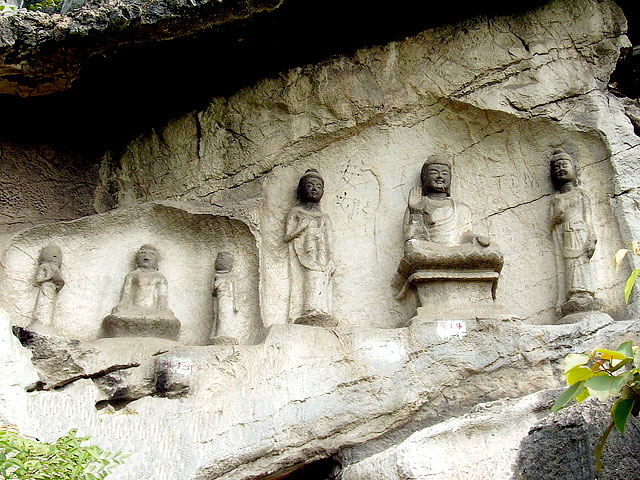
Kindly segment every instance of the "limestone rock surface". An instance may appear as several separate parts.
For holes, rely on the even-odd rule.
[[[245,19],[256,13],[277,8],[282,0],[234,0],[221,2],[216,0],[193,1],[175,0],[150,1],[146,0],[110,0],[105,2],[93,0],[66,14],[50,14],[38,11],[19,10],[15,15],[0,16],[0,93],[26,96],[41,95],[66,90],[92,56],[98,55],[106,57],[112,56],[120,49],[128,45],[143,42],[154,42],[192,35],[208,28],[224,25],[240,19]]]
[[[529,426],[535,423],[548,412],[557,390],[546,390],[517,399],[477,405],[470,413],[437,424],[417,432],[398,445],[351,465],[345,466],[342,472],[342,480],[367,480],[375,478],[382,480],[420,480],[434,478],[469,480],[480,479],[512,480],[514,473],[519,443],[528,432]],[[562,477],[548,477],[558,479]]]
[[[520,396],[560,385],[558,367],[565,354],[619,342],[638,334],[640,326],[633,322],[614,322],[598,317],[576,324],[552,326],[527,325],[516,321],[478,322],[468,328],[466,336],[441,340],[435,333],[435,325],[393,329],[318,328],[292,324],[271,326],[264,344],[251,346],[153,346],[140,349],[123,341],[119,350],[112,343],[107,353],[105,343],[131,339],[107,339],[75,345],[75,360],[94,371],[129,362],[135,349],[138,366],[131,366],[115,381],[73,374],[72,381],[58,387],[29,393],[17,387],[4,401],[22,403],[26,412],[13,412],[11,421],[27,432],[48,440],[75,426],[105,448],[135,452],[124,471],[113,475],[115,479],[210,479],[240,479],[275,478],[304,464],[377,439],[399,430],[408,436],[417,429],[416,421],[430,426],[471,410],[475,404]],[[533,424],[530,407],[515,409],[513,439]],[[469,431],[491,433],[500,420],[492,420],[483,428],[472,419]],[[13,340],[6,354],[18,358],[26,351]],[[496,465],[509,464],[513,451],[505,457],[496,456]],[[158,451],[173,450],[170,461]],[[129,396],[118,396],[118,392],[134,392]],[[42,414],[54,408],[56,415]]]
[[[59,165],[47,170],[47,156],[36,163],[35,179],[77,178],[78,194],[42,210],[44,223],[25,229],[36,201],[14,202],[18,233],[8,227],[3,236],[0,293],[0,418],[41,439],[52,440],[74,427],[104,448],[132,453],[113,480],[222,480],[278,479],[313,461],[337,455],[352,478],[418,478],[436,470],[452,476],[474,473],[470,459],[480,457],[482,444],[493,454],[476,472],[513,472],[516,449],[501,451],[493,431],[519,442],[548,405],[545,395],[511,400],[561,386],[560,360],[567,354],[615,344],[638,337],[637,300],[628,310],[621,295],[629,267],[640,267],[635,257],[618,273],[610,262],[615,250],[640,237],[639,139],[634,130],[632,108],[607,92],[607,83],[622,49],[629,47],[623,14],[613,0],[554,0],[523,15],[473,19],[432,29],[406,39],[286,71],[155,128],[103,156],[96,186],[94,165],[65,175]],[[489,234],[505,255],[496,300],[511,316],[504,321],[468,320],[465,334],[442,338],[432,322],[400,328],[415,312],[415,298],[396,300],[393,279],[403,252],[401,219],[425,157],[435,153],[450,155],[455,166],[454,196],[471,207],[480,233]],[[247,2],[171,5],[159,2],[121,8],[113,18],[92,2],[65,17],[26,13],[0,19],[0,80],[18,94],[51,47],[51,77],[34,87],[41,93],[63,88],[83,61],[72,49],[76,36],[95,38],[98,50],[108,56],[123,24],[143,35],[148,21],[168,27],[158,40],[174,35],[174,12],[191,12],[207,25],[231,19],[227,14]],[[593,314],[574,324],[554,325],[557,283],[549,223],[549,157],[561,145],[578,160],[582,187],[590,192],[598,243],[593,261],[598,296],[605,300],[606,314]],[[282,238],[286,214],[294,204],[298,177],[310,167],[322,171],[326,184],[322,210],[331,217],[336,239],[333,302],[338,328],[317,328],[287,323],[288,253]],[[140,245],[150,242],[163,251],[162,270],[169,284],[169,306],[183,324],[179,344],[135,339],[97,339],[101,320],[118,301],[121,284]],[[224,249],[237,258],[237,292],[257,325],[254,345],[206,345],[214,319],[211,285],[216,254]],[[63,249],[65,288],[59,293],[52,332],[24,342],[32,353],[11,334],[12,326],[28,330],[36,292],[31,282],[39,249],[53,241]],[[443,444],[455,449],[455,457],[434,466],[423,461]],[[5,184],[17,185],[27,169],[17,164]],[[73,22],[82,15],[96,25],[85,30]],[[67,45],[70,57],[59,56],[58,45]],[[274,8],[276,2],[259,2],[255,8]],[[61,42],[50,44],[51,32],[58,32]],[[485,410],[472,410],[479,403],[489,403]],[[86,197],[95,189],[92,206]]]
[[[559,479],[590,480],[596,478],[606,480],[637,477],[640,464],[637,453],[637,446],[640,439],[640,431],[637,418],[630,416],[624,436],[614,428],[607,440],[602,456],[603,470],[597,473],[593,453],[599,438],[611,421],[610,409],[612,403],[604,404],[592,398],[581,404],[571,404],[559,412],[552,414],[533,425],[527,436],[522,439],[519,449],[515,480],[537,479],[536,480]]]
[[[286,215],[295,202],[296,181],[307,168],[318,168],[327,182],[322,209],[331,217],[335,233],[334,316],[340,325],[388,327],[400,326],[415,313],[415,300],[397,301],[392,283],[402,252],[402,219],[410,189],[417,185],[423,159],[435,153],[453,156],[455,175],[451,195],[471,207],[479,234],[488,234],[504,253],[504,267],[495,300],[508,312],[534,323],[552,323],[556,318],[556,296],[559,289],[549,221],[549,205],[552,192],[548,162],[555,148],[562,146],[577,159],[582,185],[591,195],[594,228],[600,240],[591,263],[597,274],[597,296],[604,300],[607,313],[621,319],[629,315],[620,294],[627,271],[613,272],[610,259],[620,246],[640,236],[636,199],[640,180],[636,163],[639,141],[620,101],[607,92],[607,83],[622,49],[627,48],[626,22],[619,7],[612,1],[573,0],[552,2],[519,17],[478,18],[424,32],[404,40],[284,72],[277,77],[265,79],[228,98],[218,98],[204,110],[176,118],[136,138],[121,150],[109,152],[103,159],[99,192],[106,204],[122,206],[168,198],[216,204],[234,198],[250,198],[259,203],[258,228],[261,238],[261,295],[266,325],[285,323],[287,307],[287,249],[281,237]]]

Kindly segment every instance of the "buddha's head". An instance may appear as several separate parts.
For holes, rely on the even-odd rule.
[[[421,171],[422,195],[426,195],[430,192],[446,193],[447,196],[450,196],[451,181],[451,172],[452,168],[450,160],[441,155],[432,155],[424,163]]]
[[[39,263],[51,263],[55,264],[60,268],[62,264],[62,254],[61,250],[58,246],[50,244],[46,246],[41,250],[39,258]]]
[[[224,251],[218,253],[216,257],[215,264],[215,269],[216,273],[225,273],[230,272],[233,268],[233,264],[234,260],[232,255],[228,252]]]
[[[152,245],[146,244],[141,246],[136,255],[136,264],[138,268],[146,269],[151,270],[158,270],[158,265],[159,253],[156,247]]]
[[[550,173],[552,182],[555,188],[558,189],[569,182],[576,186],[578,182],[576,165],[572,156],[563,149],[557,149],[553,154],[550,163]]]
[[[298,185],[297,194],[298,201],[304,203],[319,203],[323,196],[324,190],[324,181],[317,169],[308,169],[302,177],[301,177]]]

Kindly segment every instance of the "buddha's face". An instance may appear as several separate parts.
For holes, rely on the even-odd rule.
[[[141,250],[137,253],[136,260],[137,267],[145,269],[149,269],[158,270],[158,256],[156,252],[152,250]]]
[[[308,177],[304,179],[303,188],[303,201],[308,202],[319,203],[323,195],[324,189],[324,185],[322,180],[318,178],[312,177]]]
[[[576,178],[576,173],[574,163],[567,159],[560,159],[553,162],[552,169],[552,175],[558,182],[562,183],[575,182]]]
[[[445,193],[449,190],[451,179],[451,173],[449,165],[435,163],[428,166],[427,174],[426,178],[427,188],[428,191],[441,192]]]
[[[50,263],[54,263],[60,267],[62,262],[62,255],[60,249],[54,246],[50,245],[42,249],[40,256],[40,264],[45,262]]]

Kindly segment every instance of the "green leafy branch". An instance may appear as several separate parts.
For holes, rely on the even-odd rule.
[[[111,452],[105,451],[96,446],[80,446],[90,437],[76,437],[77,429],[70,430],[68,434],[50,444],[20,435],[16,427],[11,425],[0,426],[0,480],[52,480],[57,479],[80,480],[101,480],[111,473],[115,467],[122,464],[126,456],[119,452]]]
[[[0,5],[0,16],[12,14],[16,12],[17,11],[17,7],[15,5],[1,4]]]
[[[599,472],[602,467],[601,456],[607,439],[614,426],[623,435],[630,415],[637,417],[640,412],[640,346],[632,346],[632,342],[624,342],[615,350],[611,350],[600,348],[594,350],[590,355],[584,354],[569,354],[565,359],[565,365],[564,372],[569,386],[556,400],[552,408],[555,413],[574,399],[580,403],[591,395],[603,402],[611,398],[618,397],[611,408],[612,420],[599,439],[595,451],[596,467]]]
[[[614,265],[617,271],[622,261],[628,253],[632,253],[635,255],[640,255],[640,247],[637,241],[633,241],[631,245],[631,249],[619,249],[616,253],[614,257]],[[631,272],[628,278],[625,285],[624,294],[625,302],[628,303],[633,289],[636,283],[637,279],[640,274],[640,269],[636,269]]]

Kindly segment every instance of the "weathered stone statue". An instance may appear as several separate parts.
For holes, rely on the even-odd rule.
[[[167,296],[167,280],[158,270],[158,251],[154,246],[146,244],[140,247],[136,255],[136,269],[126,275],[120,301],[109,316],[105,317],[102,324],[103,336],[108,337],[135,337],[134,336],[167,338],[177,340],[180,329],[180,322],[168,307]]]
[[[212,293],[214,297],[214,309],[215,319],[209,344],[239,344],[239,338],[247,336],[246,326],[242,324],[241,320],[238,314],[238,306],[235,289],[235,281],[233,271],[233,256],[227,252],[219,252],[216,258],[215,265],[215,274],[212,287]]]
[[[39,257],[39,263],[36,271],[34,283],[39,289],[33,314],[33,320],[34,324],[48,327],[52,325],[54,310],[58,292],[62,289],[65,283],[60,271],[62,263],[62,253],[60,248],[54,245],[49,245],[41,249]]]
[[[565,316],[573,313],[599,310],[602,306],[602,300],[595,297],[595,291],[589,262],[594,253],[597,240],[592,224],[590,201],[585,191],[579,187],[576,166],[572,157],[565,150],[559,149],[554,152],[550,164],[551,179],[556,191],[551,201],[551,226],[557,257],[564,260],[564,293],[559,293],[558,302],[559,309]],[[562,265],[558,264],[559,277],[562,277]],[[565,301],[560,305],[564,295]]]
[[[324,190],[324,181],[317,170],[309,168],[300,179],[297,191],[298,204],[291,209],[286,221],[284,240],[289,245],[290,263],[290,281],[291,289],[289,307],[289,317],[295,323],[319,326],[335,326],[336,322],[331,313],[332,294],[331,277],[334,271],[332,256],[332,226],[329,217],[319,209]]]
[[[410,250],[424,248],[429,248],[429,244],[437,244],[451,246],[473,243],[482,247],[488,247],[490,243],[489,237],[473,234],[472,229],[472,216],[470,208],[465,204],[450,198],[451,176],[451,162],[444,157],[435,155],[428,158],[423,165],[421,173],[422,186],[413,188],[410,192],[404,223],[404,230],[405,248]]]
[[[465,204],[451,198],[452,165],[450,161],[442,156],[434,155],[425,160],[421,172],[421,187],[415,187],[410,192],[403,223],[404,255],[397,271],[405,284],[398,298],[403,296],[410,287],[416,287],[420,304],[417,316],[424,319],[437,320],[446,318],[459,319],[487,316],[493,318],[499,313],[494,303],[496,286],[503,263],[502,253],[487,237],[474,232],[471,209]]]

